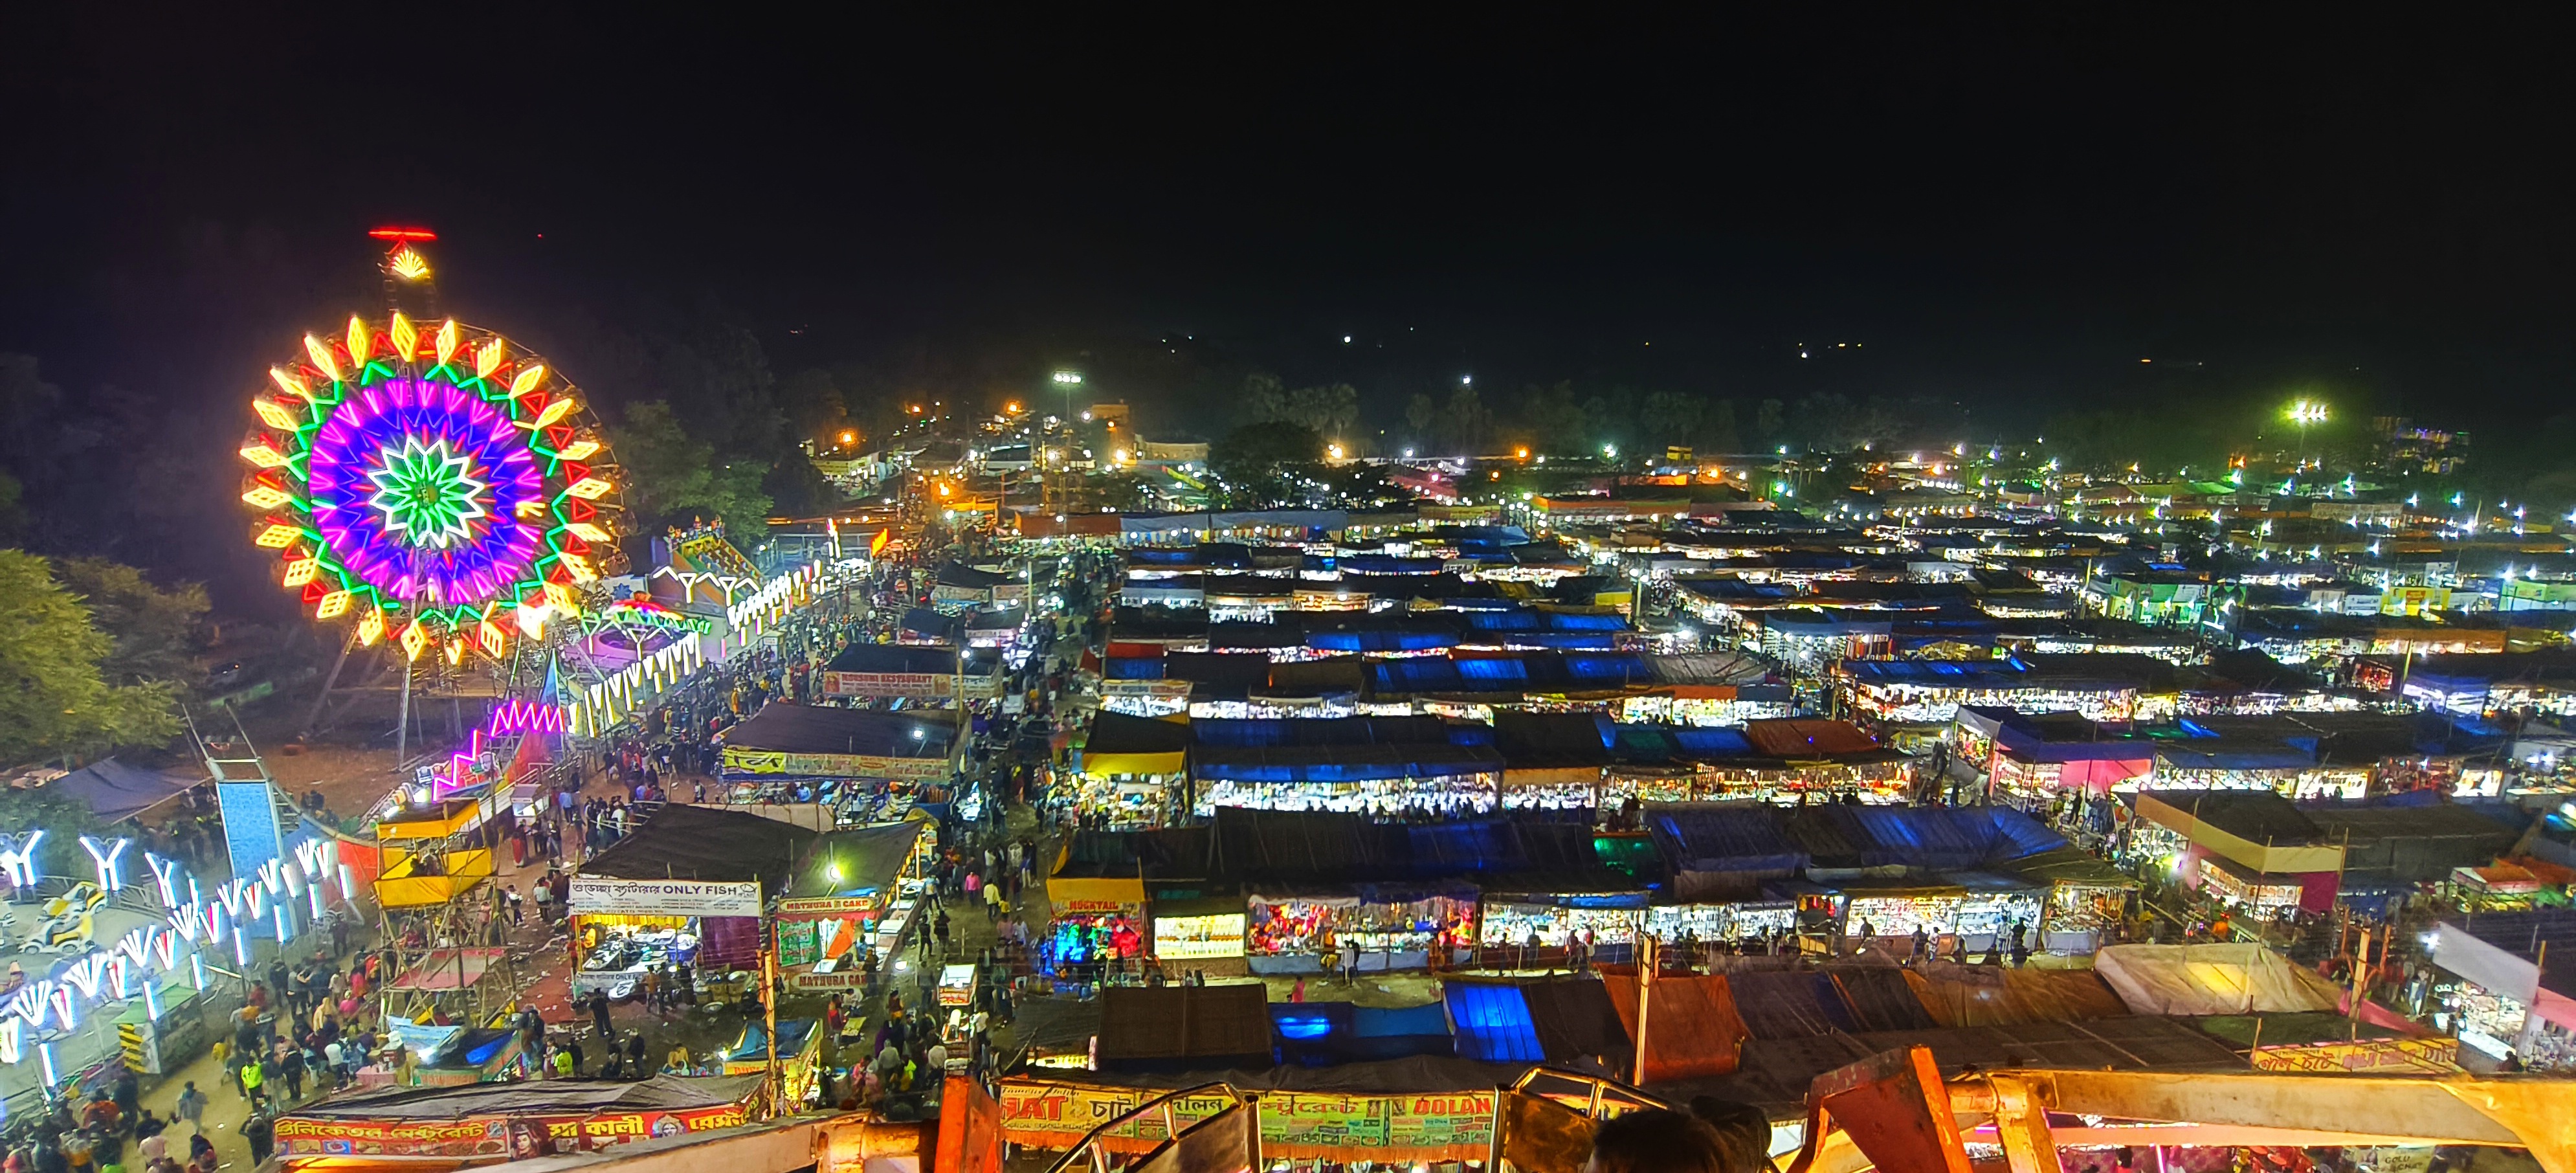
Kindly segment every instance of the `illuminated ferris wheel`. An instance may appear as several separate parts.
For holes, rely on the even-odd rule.
[[[257,513],[251,540],[278,557],[277,578],[321,621],[350,621],[361,647],[391,637],[411,661],[435,649],[454,666],[471,650],[499,662],[516,640],[541,638],[550,619],[578,617],[587,605],[585,587],[616,569],[618,501],[603,436],[576,388],[532,354],[496,334],[448,320],[428,326],[397,312],[377,321],[354,315],[340,332],[306,335],[299,355],[269,369],[269,383],[250,402],[259,423],[238,450],[250,467],[240,498]],[[407,247],[389,261],[399,273]]]

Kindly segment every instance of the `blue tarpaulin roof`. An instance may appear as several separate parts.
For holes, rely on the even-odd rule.
[[[1489,1062],[1541,1062],[1546,1059],[1527,1003],[1519,987],[1510,985],[1453,982],[1446,984],[1445,999],[1456,1026],[1454,1044],[1459,1057]]]
[[[1360,1038],[1384,1038],[1414,1036],[1434,1036],[1446,1039],[1451,1035],[1449,1020],[1443,1003],[1434,1002],[1411,1007],[1395,1008],[1360,1006],[1353,1011],[1353,1030]]]
[[[1916,869],[1963,870],[2006,861],[2067,845],[2065,839],[2020,811],[1999,807],[1924,808],[1833,806],[1822,809],[1860,850],[1863,866],[1900,865]]]
[[[48,783],[47,788],[76,798],[100,819],[110,823],[129,818],[161,802],[174,798],[203,779],[178,773],[149,770],[124,763],[116,758],[110,757]]]
[[[1649,834],[1675,871],[1770,874],[1786,876],[1807,864],[1809,855],[1786,837],[1777,811],[1767,807],[1729,807],[1696,805],[1648,806],[1644,821]]]

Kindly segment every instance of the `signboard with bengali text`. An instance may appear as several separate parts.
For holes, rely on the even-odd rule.
[[[685,880],[635,880],[575,875],[570,882],[568,909],[578,915],[759,917],[762,913],[762,896],[757,881],[721,882]]]
[[[288,1157],[360,1157],[437,1160],[517,1158],[595,1150],[628,1141],[740,1126],[749,1120],[745,1104],[728,1104],[697,1108],[603,1113],[594,1115],[477,1116],[454,1120],[419,1120],[371,1117],[314,1119],[290,1113],[275,1121],[278,1154]]]
[[[913,781],[938,781],[950,774],[948,761],[943,757],[897,757],[878,755],[832,754],[806,754],[728,747],[722,751],[722,768],[733,773],[828,778],[877,778]]]

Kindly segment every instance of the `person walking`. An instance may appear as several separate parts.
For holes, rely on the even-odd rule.
[[[176,1110],[180,1118],[187,1121],[193,1134],[203,1134],[202,1120],[208,1099],[197,1087],[194,1081],[187,1081],[176,1102]]]

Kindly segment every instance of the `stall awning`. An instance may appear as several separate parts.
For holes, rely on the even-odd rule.
[[[2137,815],[2180,835],[2188,842],[2258,872],[2279,873],[2339,872],[2343,864],[2343,848],[2336,844],[2265,842],[2249,839],[2220,825],[2204,811],[2215,800],[2229,804],[2261,801],[2265,797],[2289,805],[2277,795],[2217,795],[2206,792],[2141,792],[2137,795]]]
[[[2330,1010],[2338,1007],[2340,991],[2326,979],[2258,943],[2217,943],[2194,945],[2122,945],[2103,948],[2095,954],[2095,972],[2134,1013],[2157,1015],[2197,1015]]]
[[[1047,896],[1056,916],[1087,913],[1142,912],[1146,899],[1142,877],[1058,877],[1047,880]]]

